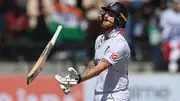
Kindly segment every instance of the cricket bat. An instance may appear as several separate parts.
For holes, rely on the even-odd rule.
[[[50,40],[45,48],[41,54],[39,58],[29,73],[27,77],[27,84],[29,85],[38,75],[42,70],[44,66],[48,56],[51,50],[55,44],[57,38],[59,34],[62,29],[62,27],[63,26],[59,25],[56,31],[51,40]]]

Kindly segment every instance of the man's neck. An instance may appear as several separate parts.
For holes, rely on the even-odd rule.
[[[107,30],[106,29],[105,36],[107,40],[110,36],[111,31],[115,29],[117,27],[113,27],[111,28]]]

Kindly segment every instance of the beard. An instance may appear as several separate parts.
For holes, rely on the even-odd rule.
[[[101,25],[103,29],[107,30],[111,29],[115,27],[115,24],[112,22],[108,20],[104,19],[104,22],[103,20]]]

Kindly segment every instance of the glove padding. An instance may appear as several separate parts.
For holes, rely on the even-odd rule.
[[[63,77],[59,74],[56,74],[55,77],[57,81],[61,84],[61,86],[60,84],[61,88],[65,94],[69,94],[71,92],[70,89],[72,87],[78,84],[80,80],[80,78],[79,80],[80,76],[74,68],[70,67],[69,66],[68,70],[70,73],[71,74],[65,77]]]
[[[76,79],[75,78],[63,77],[61,75],[57,74],[58,75],[55,75],[56,80],[61,84],[67,87],[69,87],[69,88],[74,86],[78,84]]]
[[[64,94],[68,95],[70,92],[71,94],[71,92],[70,88],[67,87],[61,84],[60,85],[61,90],[65,93]],[[64,78],[68,78],[72,75],[69,75]]]

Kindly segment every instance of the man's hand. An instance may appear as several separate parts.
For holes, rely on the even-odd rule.
[[[59,74],[56,74],[55,77],[58,82],[63,85],[70,88],[78,84],[76,79],[74,78],[67,77],[63,77]]]
[[[62,85],[68,88],[70,88],[78,84],[80,80],[80,76],[74,68],[70,67],[69,66],[68,70],[70,73],[71,74],[65,77],[63,77],[59,74],[56,74],[55,77],[58,82]]]
[[[70,88],[67,87],[61,84],[60,85],[61,90],[65,93],[64,94],[68,95],[70,92],[71,94],[71,92]],[[64,77],[66,78],[70,76],[69,74],[68,76]]]

